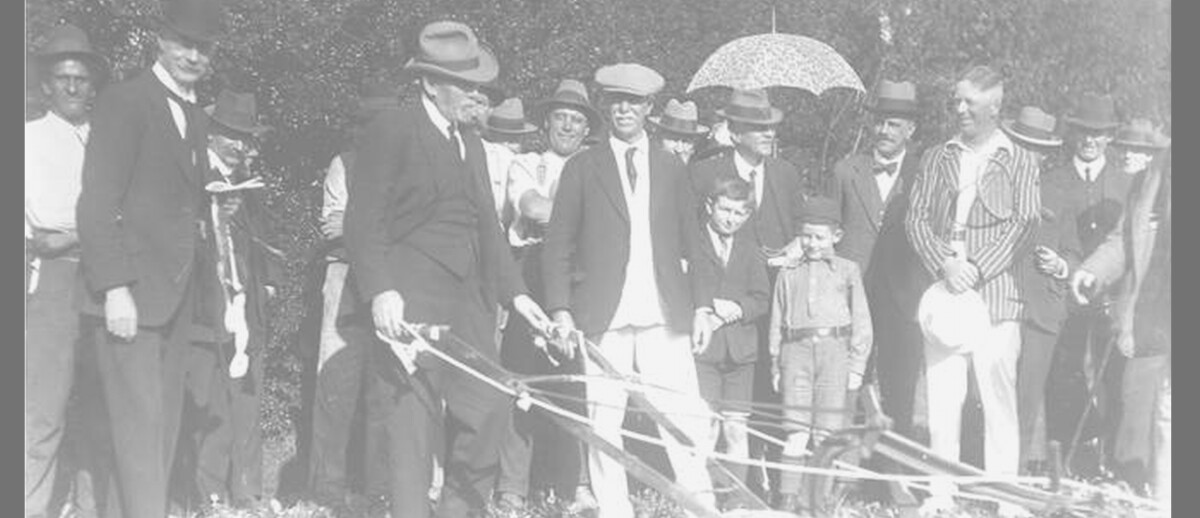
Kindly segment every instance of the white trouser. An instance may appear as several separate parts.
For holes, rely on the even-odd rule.
[[[623,328],[604,333],[597,346],[608,361],[623,374],[638,372],[640,377],[648,383],[693,396],[688,397],[651,390],[646,392],[649,402],[660,410],[672,413],[668,417],[697,445],[705,445],[710,424],[708,407],[700,397],[695,365],[691,354],[689,336],[671,331],[665,325],[645,328]],[[593,449],[589,451],[589,470],[593,491],[600,505],[599,518],[631,518],[635,515],[629,499],[626,473],[622,465],[602,452]],[[619,384],[588,382],[589,416],[594,422],[597,434],[620,448],[623,440],[620,433],[624,419],[627,393]],[[678,484],[712,507],[715,501],[704,458],[676,448],[666,448]],[[589,375],[603,375],[599,366],[589,359],[584,370]],[[669,442],[674,442],[668,433],[660,429],[660,436]]]
[[[1155,467],[1153,484],[1155,495],[1164,511],[1163,516],[1171,516],[1171,400],[1172,396],[1170,368],[1168,365],[1166,375],[1160,385],[1154,418]]]
[[[340,261],[333,261],[328,264],[324,284],[322,288],[323,308],[319,340],[318,365],[318,373],[327,360],[346,346],[346,342],[337,329],[337,318],[348,271],[348,264]]]
[[[1020,324],[1016,321],[1001,321],[980,334],[978,343],[966,354],[956,354],[925,342],[926,389],[931,450],[939,456],[956,461],[960,459],[960,439],[962,412],[968,389],[968,362],[974,367],[985,423],[985,452],[984,460],[986,471],[992,475],[1017,476],[1019,464],[1019,434],[1016,386],[1016,375],[1021,346],[1020,339]],[[929,489],[932,497],[948,497],[954,492],[954,484],[949,482],[934,482]]]

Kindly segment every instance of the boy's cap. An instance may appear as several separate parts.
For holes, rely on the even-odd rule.
[[[836,202],[832,198],[821,196],[814,196],[805,201],[801,219],[801,224],[826,224],[840,227],[842,222],[839,208]]]

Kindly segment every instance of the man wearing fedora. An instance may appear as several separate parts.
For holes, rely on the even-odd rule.
[[[85,148],[89,133],[89,114],[98,83],[107,66],[104,58],[92,50],[85,32],[69,23],[55,28],[38,54],[36,75],[49,109],[43,116],[25,124],[25,228],[26,250],[25,403],[25,517],[51,516],[50,502],[58,467],[67,406],[75,375],[76,347],[81,334],[73,290],[79,265],[79,242],[76,230],[76,204],[80,190]]]
[[[508,229],[508,239],[531,294],[539,303],[545,302],[541,266],[542,245],[565,162],[584,149],[584,138],[600,129],[601,120],[590,102],[586,87],[575,79],[562,79],[551,96],[537,103],[531,111],[531,119],[541,126],[547,147],[543,152],[517,155],[508,171],[507,202],[513,211],[513,219]],[[525,449],[509,445],[502,462],[500,489],[524,497],[531,486],[551,486],[558,494],[573,496],[569,511],[579,512],[597,505],[589,485],[586,451],[582,442],[539,413],[533,413],[527,418],[517,417]],[[517,372],[535,374],[580,374],[583,370],[580,358],[569,358],[556,349],[539,350],[534,345],[528,324],[518,319],[511,319],[505,331],[502,355],[506,365]],[[566,384],[556,389],[570,396],[584,398],[584,388],[577,384]],[[558,403],[582,414],[585,410],[581,404],[567,400]],[[539,467],[536,472],[529,471],[535,458]]]
[[[524,106],[520,99],[513,97],[505,100],[490,110],[480,129],[487,161],[488,174],[496,213],[503,229],[510,219],[507,195],[510,168],[516,156],[522,154],[524,139],[537,131],[537,127],[526,120]]]
[[[92,132],[85,155],[78,216],[84,275],[82,311],[95,330],[98,363],[111,418],[121,499],[126,518],[161,518],[167,514],[167,488],[179,430],[184,391],[183,370],[189,341],[210,338],[217,327],[220,309],[213,296],[217,287],[213,236],[204,179],[208,168],[205,140],[207,117],[196,105],[195,84],[210,73],[212,49],[224,26],[222,5],[212,0],[173,0],[163,4],[163,20],[157,32],[158,53],[155,65],[134,79],[110,87],[98,98],[92,119]]]
[[[1069,313],[1061,331],[1061,344],[1055,362],[1057,392],[1071,395],[1051,401],[1065,407],[1049,409],[1050,415],[1060,416],[1049,423],[1051,436],[1074,450],[1080,446],[1071,444],[1075,429],[1081,426],[1086,433],[1081,436],[1083,447],[1090,455],[1073,455],[1081,464],[1071,468],[1081,472],[1099,472],[1111,451],[1106,451],[1118,418],[1119,388],[1122,357],[1108,353],[1112,323],[1107,309],[1119,294],[1115,292],[1098,294],[1085,305],[1069,300]],[[1119,124],[1112,96],[1085,93],[1080,98],[1074,110],[1064,118],[1067,128],[1067,139],[1072,152],[1071,158],[1049,172],[1046,178],[1064,188],[1075,215],[1075,223],[1083,257],[1090,255],[1114,228],[1121,216],[1134,175],[1124,172],[1118,160],[1109,156],[1108,147]],[[1110,360],[1102,373],[1101,368],[1107,355]],[[1081,412],[1091,415],[1084,423]],[[1084,410],[1094,402],[1095,408]]]
[[[1020,425],[1020,470],[1026,474],[1040,474],[1048,471],[1047,436],[1046,387],[1059,334],[1067,314],[1067,280],[1071,269],[1077,266],[1081,258],[1081,247],[1075,225],[1074,209],[1066,198],[1068,188],[1049,174],[1054,156],[1063,141],[1055,133],[1057,119],[1037,107],[1025,106],[1015,119],[1002,121],[1001,128],[1016,144],[1034,153],[1041,165],[1040,198],[1042,203],[1039,221],[1028,249],[1022,252],[1017,265],[1017,283],[1025,308],[1021,323],[1021,350],[1017,374],[1018,412]]]
[[[496,481],[499,447],[512,425],[510,399],[483,382],[428,355],[418,355],[409,370],[393,353],[412,341],[407,329],[410,324],[450,325],[450,333],[493,361],[499,356],[494,340],[497,303],[507,305],[541,331],[550,321],[528,295],[501,233],[487,180],[486,157],[477,134],[466,130],[480,110],[479,87],[496,79],[499,69],[495,57],[479,43],[473,30],[458,22],[440,21],[425,26],[419,34],[417,54],[404,66],[419,82],[420,98],[414,106],[380,112],[366,128],[349,184],[344,236],[353,279],[362,307],[344,331],[375,343],[367,396],[379,402],[386,433],[386,455],[391,465],[391,515],[418,518],[431,515],[427,495],[431,480],[433,457],[444,433],[447,442],[446,481],[436,515],[456,518],[483,509]],[[376,337],[388,340],[390,348],[377,343]]]
[[[399,109],[398,88],[379,73],[366,79],[348,130],[348,148],[332,159],[323,182],[323,199],[321,213],[321,230],[325,241],[322,248],[324,277],[320,284],[321,306],[317,348],[316,375],[312,415],[312,439],[309,461],[309,481],[311,490],[321,500],[347,502],[347,451],[353,432],[354,416],[362,400],[362,388],[370,358],[368,342],[350,341],[338,328],[338,318],[351,312],[351,308],[341,304],[349,267],[343,239],[344,219],[348,196],[348,172],[354,168],[364,128],[380,111]],[[366,492],[371,499],[385,497],[389,492],[387,466],[382,455],[382,422],[369,419],[365,436]]]
[[[1037,157],[1025,149],[1017,146],[997,127],[1003,95],[1002,76],[987,66],[978,66],[967,71],[955,87],[952,105],[959,122],[959,132],[945,144],[927,149],[913,184],[905,228],[921,262],[938,283],[926,293],[947,293],[955,297],[977,297],[980,324],[968,334],[968,338],[939,336],[938,327],[924,327],[927,401],[931,450],[948,459],[959,459],[962,409],[968,391],[969,369],[973,366],[985,420],[984,468],[990,473],[1007,476],[1017,475],[1019,438],[1016,387],[1017,367],[1021,344],[1019,319],[1023,310],[1015,278],[1016,260],[1031,238],[1040,210]],[[952,507],[953,482],[932,482],[929,497],[922,505],[922,513],[933,514]],[[959,320],[954,313],[971,307],[952,304],[934,308],[919,308],[918,314],[934,314],[934,320]],[[1029,515],[1023,508],[1002,502],[999,513],[1005,517]]]
[[[1122,411],[1113,454],[1118,473],[1140,493],[1148,481],[1168,517],[1171,509],[1171,358],[1172,345],[1171,322],[1171,170],[1166,153],[1171,141],[1147,119],[1135,119],[1118,131],[1114,143],[1124,149],[1123,171],[1136,175],[1127,200],[1127,210],[1112,232],[1084,262],[1071,278],[1073,295],[1083,304],[1110,285],[1121,284],[1114,312],[1116,347],[1126,360],[1122,381]]]
[[[675,99],[669,99],[660,116],[652,116],[647,119],[660,146],[666,151],[675,155],[685,164],[689,164],[696,150],[697,144],[705,138],[709,131],[708,127],[698,123],[698,109],[693,101],[680,102]]]
[[[222,289],[223,328],[213,342],[193,344],[188,362],[188,390],[203,416],[201,423],[215,423],[195,431],[197,439],[196,483],[203,496],[242,507],[257,505],[262,499],[262,435],[259,416],[262,391],[265,387],[263,362],[268,338],[267,303],[282,279],[282,255],[265,241],[268,232],[261,198],[252,190],[220,192],[220,187],[232,187],[251,179],[250,161],[256,156],[255,141],[271,127],[259,124],[254,95],[222,90],[215,104],[204,109],[210,116],[207,153],[210,170],[205,182],[214,192],[211,210],[218,254],[218,273]]]
[[[880,389],[882,408],[895,422],[895,430],[910,435],[917,380],[920,371],[922,342],[915,311],[920,296],[930,281],[905,234],[904,225],[912,182],[919,168],[920,151],[909,147],[920,111],[914,83],[882,80],[873,102],[868,108],[873,117],[874,143],[872,152],[853,154],[834,165],[834,190],[829,197],[837,202],[845,233],[837,246],[839,256],[856,261],[861,271],[870,307],[876,341],[869,372],[873,372]]]
[[[711,307],[711,301],[694,300],[684,263],[695,269],[700,262],[699,226],[687,186],[683,164],[660,148],[652,146],[644,126],[655,96],[666,82],[658,72],[639,64],[623,63],[598,68],[594,78],[602,93],[601,105],[611,131],[601,143],[572,157],[563,169],[543,253],[546,303],[561,331],[578,331],[594,343],[619,372],[638,375],[686,396],[658,393],[646,394],[655,407],[676,410],[676,424],[696,445],[702,444],[708,432],[707,406],[701,401],[689,335],[693,330],[693,320],[707,322],[697,308]],[[624,467],[597,449],[589,452],[589,475],[603,518],[633,516]],[[627,393],[620,387],[603,383],[588,383],[589,414],[599,436],[619,447]],[[704,459],[673,446],[666,449],[678,483],[711,508],[715,503]],[[585,372],[596,375],[604,372],[592,361],[586,361]]]

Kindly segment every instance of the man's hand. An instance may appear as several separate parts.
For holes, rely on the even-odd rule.
[[[780,392],[781,384],[781,370],[779,364],[779,358],[774,356],[771,360],[771,372],[772,386],[775,392]]]
[[[973,287],[978,280],[979,274],[978,269],[972,264],[964,259],[956,257],[953,257],[946,260],[943,266],[943,275],[950,292],[956,294],[961,293]]]
[[[568,359],[574,359],[578,344],[575,341],[575,335],[577,330],[572,316],[569,311],[563,310],[554,311],[553,318],[553,330],[550,341],[554,346],[557,352]]]
[[[1086,270],[1078,270],[1072,275],[1070,284],[1072,293],[1076,301],[1080,304],[1085,305],[1089,303],[1089,297],[1095,286],[1096,278],[1094,274]]]
[[[712,309],[706,307],[697,309],[694,314],[692,336],[692,353],[695,355],[701,355],[706,350],[711,343],[712,336],[718,324],[713,321],[718,318],[714,314]]]
[[[137,320],[137,309],[131,292],[128,286],[121,286],[107,290],[105,301],[105,312],[106,328],[109,333],[123,340],[130,341],[136,336],[138,327]]]
[[[372,316],[376,331],[389,339],[404,342],[408,342],[412,338],[405,332],[403,324],[404,322],[405,302],[397,290],[389,290],[378,294],[372,299]]]
[[[512,302],[514,310],[523,316],[532,328],[539,334],[543,336],[548,336],[552,322],[540,306],[527,295],[522,294],[515,297]]]
[[[743,315],[741,307],[735,302],[724,299],[713,299],[713,308],[717,316],[725,323],[731,323],[740,320]]]
[[[1117,342],[1118,351],[1126,358],[1133,358],[1135,351],[1135,344],[1132,332],[1126,330],[1118,331]]]
[[[1065,259],[1063,258],[1053,250],[1044,246],[1038,246],[1035,251],[1035,265],[1040,273],[1059,279],[1063,279],[1067,278],[1068,270],[1069,266]]]
[[[337,239],[343,235],[344,211],[336,211],[331,213],[322,223],[321,230],[323,237],[327,240]]]

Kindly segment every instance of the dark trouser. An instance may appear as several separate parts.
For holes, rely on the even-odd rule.
[[[871,305],[875,341],[867,372],[874,372],[878,383],[883,413],[894,420],[893,427],[896,432],[913,438],[914,402],[917,392],[917,383],[923,364],[923,338],[918,323],[910,319],[896,305],[885,302]]]
[[[1150,482],[1154,457],[1152,432],[1159,391],[1164,379],[1170,372],[1170,356],[1163,354],[1154,356],[1130,358],[1126,361],[1122,385],[1122,413],[1115,441],[1113,455],[1119,475],[1136,487],[1140,487]]]
[[[219,352],[216,344],[197,345],[192,348],[189,369],[189,386],[197,403],[204,402],[199,408],[203,417],[198,420],[202,427],[196,431],[198,445],[196,483],[203,496],[218,495],[223,501],[245,506],[262,498],[262,433],[260,423],[260,404],[263,387],[263,357],[261,344],[251,344],[250,349],[250,370],[242,379],[231,379],[228,373],[228,365],[233,353],[233,343],[226,343]]]
[[[1049,438],[1062,442],[1065,455],[1071,447],[1072,435],[1086,408],[1093,403],[1088,400],[1088,386],[1097,384],[1095,404],[1084,426],[1080,440],[1081,444],[1098,438],[1102,444],[1110,445],[1120,418],[1120,380],[1124,365],[1124,357],[1114,349],[1106,370],[1099,371],[1105,355],[1110,346],[1112,319],[1098,311],[1086,310],[1071,313],[1063,325],[1050,377],[1048,393],[1052,395],[1047,402],[1047,425]],[[1105,463],[1104,451],[1097,451],[1092,455],[1084,455],[1082,450],[1074,456],[1076,465],[1068,468],[1087,474],[1096,463]]]
[[[380,412],[368,419],[385,419],[387,457],[391,463],[391,516],[421,518],[429,516],[428,493],[431,482],[433,455],[441,449],[440,438],[446,439],[445,483],[436,514],[440,517],[462,517],[484,508],[496,483],[501,445],[511,431],[513,410],[511,397],[428,354],[418,359],[419,369],[409,376],[389,349],[375,338],[369,315],[361,315],[361,319],[345,330],[349,341],[370,340],[372,351],[368,391],[369,413]],[[414,323],[449,324],[453,335],[486,357],[499,361],[495,343],[495,318],[482,299],[478,283],[474,278],[462,279],[453,276],[439,266],[413,265],[422,277],[419,283],[401,291],[406,301],[406,318]]]
[[[78,344],[76,354],[74,384],[66,415],[66,430],[64,438],[64,457],[74,469],[74,473],[64,475],[71,477],[69,496],[76,508],[78,518],[120,518],[119,499],[116,493],[114,457],[109,417],[96,358],[96,348],[90,344],[89,336]]]
[[[79,316],[72,303],[78,262],[66,259],[42,260],[37,289],[26,297],[25,361],[25,517],[47,516],[59,464],[60,450],[65,428],[65,414],[74,374],[75,352],[79,336]]]
[[[179,433],[184,393],[184,366],[191,336],[193,303],[189,288],[177,313],[164,327],[141,327],[131,343],[108,334],[103,319],[87,318],[87,324],[94,336],[98,362],[109,412],[115,452],[119,492],[125,518],[162,518],[167,515],[168,483]]]
[[[1024,467],[1029,461],[1047,461],[1046,386],[1058,337],[1057,333],[1048,331],[1025,320],[1022,324],[1022,345],[1018,368],[1017,386],[1019,422],[1021,438],[1020,466]]]

